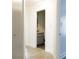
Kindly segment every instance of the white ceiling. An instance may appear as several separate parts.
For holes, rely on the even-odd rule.
[[[27,5],[29,4],[33,4],[38,2],[41,1],[45,1],[43,0],[24,0]],[[23,0],[12,0],[12,3],[22,3]]]
[[[28,2],[36,2],[41,0],[25,0]]]
[[[39,1],[41,0],[25,0],[26,2],[30,2],[30,3]],[[11,0],[14,2],[22,2],[24,0]]]
[[[12,2],[17,2],[21,3],[23,1],[21,0],[12,0]]]
[[[42,0],[24,0],[25,1],[27,2],[25,3],[34,3]],[[20,4],[23,0],[11,0],[14,2],[20,2]]]
[[[40,0],[25,0],[27,4],[28,3],[35,3],[39,1],[42,1]]]

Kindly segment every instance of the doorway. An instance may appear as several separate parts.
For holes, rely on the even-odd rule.
[[[45,10],[40,10],[42,11],[38,11],[37,14],[37,48],[45,49]]]

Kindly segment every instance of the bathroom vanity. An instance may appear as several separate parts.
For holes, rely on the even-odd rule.
[[[45,44],[44,43],[45,39],[44,38],[45,34],[44,36],[44,32],[38,32],[37,35],[37,45]]]

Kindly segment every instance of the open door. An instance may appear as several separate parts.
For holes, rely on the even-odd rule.
[[[38,11],[37,14],[37,47],[40,48],[45,49],[45,10],[41,10],[43,11]]]

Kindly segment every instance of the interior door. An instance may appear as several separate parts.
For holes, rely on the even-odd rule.
[[[20,4],[14,3],[13,4],[12,8],[13,6],[12,11],[12,59],[23,59],[23,53],[24,55],[23,51],[24,53],[23,46],[23,23],[22,10],[21,11],[22,6]],[[16,9],[16,7],[17,7],[17,8]],[[18,9],[18,7],[19,7],[19,8]]]
[[[62,58],[66,57],[66,21],[65,17],[62,17],[60,20],[60,31],[59,35],[60,41],[60,59],[64,59]]]
[[[44,49],[45,51],[45,10],[40,10],[42,11],[38,11],[37,14],[37,47],[40,48]]]
[[[60,27],[59,34],[59,44],[60,42],[59,47],[60,47],[59,50],[59,59],[66,59],[66,0],[61,0],[60,5],[60,14],[59,27]]]

